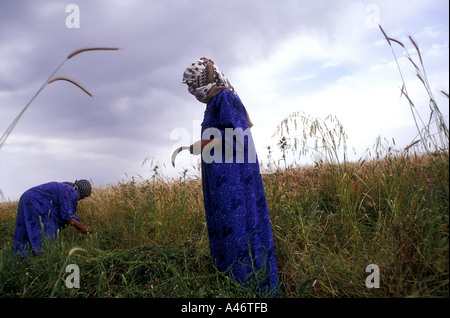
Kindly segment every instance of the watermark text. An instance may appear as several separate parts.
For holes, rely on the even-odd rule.
[[[66,277],[65,282],[66,287],[70,289],[75,288],[80,288],[80,271],[78,265],[74,264],[70,264],[65,268],[66,273],[71,273]]]
[[[70,14],[65,18],[65,23],[66,27],[70,29],[75,28],[77,29],[80,28],[80,10],[78,5],[74,4],[70,4],[66,6],[65,12]]]
[[[380,270],[378,265],[374,264],[370,264],[366,267],[365,271],[366,273],[370,273],[367,277],[365,283],[367,288],[371,289],[372,288],[380,288]]]

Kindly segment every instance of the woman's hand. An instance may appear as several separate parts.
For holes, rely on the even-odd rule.
[[[90,231],[90,229],[86,226],[79,222],[74,219],[71,219],[69,222],[78,230],[84,234],[88,234]]]
[[[201,154],[202,148],[202,140],[200,140],[194,143],[195,144],[190,145],[190,149],[189,149],[191,154],[196,155],[197,155]]]
[[[220,143],[219,139],[212,139],[210,140],[200,140],[191,145],[190,146],[190,153],[194,155],[198,155],[202,153],[203,149],[208,145],[208,149],[211,149],[216,145]]]

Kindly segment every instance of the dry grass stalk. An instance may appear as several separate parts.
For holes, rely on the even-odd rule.
[[[390,37],[388,37],[384,30],[381,26],[380,24],[379,27],[381,31],[386,39],[389,45],[392,46],[391,41],[392,41],[398,44],[404,48],[406,47],[399,41]]]
[[[69,59],[76,55],[81,53],[84,52],[88,51],[103,50],[119,50],[119,48],[113,47],[94,47],[90,48],[85,48],[77,50],[68,55],[67,59]]]
[[[56,81],[62,80],[67,81],[75,85],[81,89],[87,94],[91,97],[92,97],[92,94],[79,84],[73,80],[63,77],[56,77],[58,78],[54,78],[48,81],[48,84],[52,83]]]
[[[101,50],[117,50],[120,48],[108,47],[94,47],[90,48],[86,48],[77,50],[68,55],[68,56],[51,74],[48,78],[38,90],[31,99],[25,106],[19,114],[13,121],[7,129],[0,138],[0,149],[1,149],[6,140],[9,136],[17,123],[28,108],[34,100],[47,85],[52,82],[58,79],[62,79],[70,82],[77,86],[88,94],[92,97],[90,93],[79,84],[71,80],[64,78],[59,78],[51,80],[51,79],[67,61],[69,59],[76,55],[86,51]],[[0,196],[2,196],[2,193],[0,193]]]

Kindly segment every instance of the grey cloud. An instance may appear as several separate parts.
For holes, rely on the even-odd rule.
[[[56,82],[48,85],[35,101],[19,123],[0,153],[0,188],[6,195],[13,182],[5,169],[22,170],[24,187],[48,177],[74,176],[78,171],[91,173],[96,183],[105,183],[138,168],[145,157],[149,156],[161,161],[168,160],[174,141],[170,140],[170,131],[180,126],[191,132],[195,120],[202,120],[203,108],[187,91],[181,83],[182,74],[186,66],[201,56],[211,57],[228,77],[233,78],[233,70],[252,63],[254,59],[270,56],[284,40],[301,33],[308,33],[335,38],[340,34],[335,28],[351,1],[306,1],[292,0],[274,1],[248,0],[212,1],[208,0],[124,1],[99,0],[95,1],[25,0],[1,0],[0,6],[0,132],[5,129],[54,69],[72,51],[83,47],[100,46],[119,46],[120,51],[83,53],[68,61],[57,74],[77,81],[93,94],[93,99],[68,82]],[[65,6],[71,3],[79,4],[80,11],[80,29],[67,29]],[[21,158],[15,161],[13,155],[19,153]],[[41,152],[31,151],[34,144]],[[65,142],[69,146],[56,149]],[[15,192],[21,186],[15,185]]]

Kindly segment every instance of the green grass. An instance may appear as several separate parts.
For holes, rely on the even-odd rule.
[[[449,226],[448,151],[415,157],[403,154],[363,163],[347,164],[339,169],[326,164],[309,167],[289,168],[264,177],[265,186],[271,219],[280,277],[282,297],[448,297]],[[41,256],[21,259],[12,255],[11,249],[17,203],[0,204],[0,245],[2,249],[0,268],[0,296],[5,297],[49,297],[57,284],[54,297],[251,297],[251,289],[243,289],[214,268],[209,252],[200,181],[191,179],[165,180],[160,176],[150,180],[137,180],[104,188],[95,188],[92,197],[79,202],[78,217],[93,229],[93,234],[83,235],[70,227],[62,231],[56,241],[45,245],[47,250]],[[64,280],[68,273],[59,274],[64,264],[77,264],[80,269],[80,289],[67,289]],[[380,269],[380,288],[367,289],[365,267],[370,264],[377,264]],[[86,250],[75,252],[67,261],[69,250],[78,246]]]

